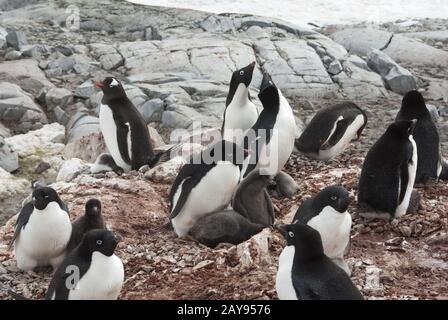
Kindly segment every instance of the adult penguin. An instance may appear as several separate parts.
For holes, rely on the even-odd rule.
[[[249,86],[251,82],[255,66],[255,61],[245,67],[233,72],[230,83],[230,86],[226,101],[226,106],[223,118],[222,130],[221,130],[223,139],[229,141],[234,142],[238,145],[241,145],[245,134],[254,124],[258,117],[258,112],[256,106],[251,100],[249,94]]]
[[[176,233],[181,238],[185,237],[198,219],[208,213],[221,210],[228,206],[239,181],[241,164],[244,158],[243,150],[234,143],[225,140],[221,140],[205,149],[200,154],[195,154],[191,157],[190,162],[184,165],[179,172],[170,190],[170,219]]]
[[[334,158],[345,150],[352,140],[359,139],[363,130],[367,123],[367,116],[365,112],[354,103],[350,102],[346,102],[338,104],[322,109],[317,112],[299,138],[296,140],[295,145],[300,152],[312,158],[325,161]]]
[[[151,166],[155,160],[153,149],[150,138],[149,132],[143,117],[127,96],[122,84],[115,78],[111,77],[107,77],[101,82],[95,82],[95,85],[103,91],[104,95],[101,102],[99,115],[100,127],[107,147],[116,165],[121,168],[126,172],[133,170],[137,170],[142,166],[146,164]]]
[[[433,179],[437,180],[441,175],[443,164],[440,151],[440,146],[439,133],[431,115],[427,108],[423,97],[420,92],[414,90],[406,93],[402,100],[402,104],[395,121],[418,119],[413,132],[413,138],[417,146],[418,156],[417,170],[415,180],[416,183],[426,183],[429,179]]]
[[[67,245],[70,239],[72,228],[67,208],[60,198],[55,190],[49,187],[41,187],[37,186],[32,193],[32,200],[24,205],[19,214],[16,222],[14,234],[10,244],[14,246],[14,250],[18,268],[25,271],[30,271],[39,266],[46,266],[51,265],[55,270],[65,257]]]
[[[386,131],[372,147],[366,155],[362,169],[358,187],[358,202],[361,208],[370,209],[366,212],[361,212],[360,215],[370,218],[397,218],[403,215],[407,212],[415,180],[417,166],[418,162],[417,147],[413,137],[413,130],[418,120],[410,121],[398,121],[390,125]],[[384,213],[370,212],[371,208]]]
[[[307,225],[298,222],[288,225],[279,225],[277,227],[288,243],[283,250],[279,258],[279,266],[276,278],[276,289],[279,299],[284,300],[363,300],[362,295],[345,272],[330,260],[324,253],[321,238],[319,232]]]
[[[290,156],[294,146],[296,127],[294,116],[291,107],[280,91],[275,85],[269,75],[265,72],[258,96],[263,105],[263,109],[254,125],[247,133],[244,139],[244,149],[248,150],[248,155],[244,162],[242,170],[242,178],[245,178],[250,172],[256,168],[261,168],[261,174],[267,174],[273,176],[280,172]]]

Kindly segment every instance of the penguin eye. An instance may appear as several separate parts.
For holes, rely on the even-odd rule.
[[[50,197],[47,195],[45,195],[44,198],[47,199]]]
[[[337,196],[331,196],[330,199],[334,201],[337,200]]]
[[[102,240],[98,240],[97,239],[96,244],[100,246],[101,244],[102,246]]]
[[[244,76],[244,71],[242,69],[239,74],[242,76],[243,74]]]
[[[289,231],[288,234],[290,237],[294,237],[294,233],[291,231]]]

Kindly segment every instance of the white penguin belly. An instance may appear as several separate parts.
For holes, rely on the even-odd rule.
[[[412,135],[410,134],[409,139],[413,147],[412,158],[412,162],[408,166],[408,181],[405,194],[402,202],[396,208],[394,217],[397,218],[406,214],[413,189],[416,175],[418,157],[417,154],[417,147]],[[399,181],[398,198],[400,194],[401,183],[401,179],[399,175]]]
[[[351,226],[352,222],[350,214],[348,212],[340,213],[330,206],[326,206],[319,215],[316,216],[309,220],[307,224],[319,232],[321,236],[325,255],[326,255],[331,259],[343,257],[344,251],[349,242]]]
[[[118,144],[117,135],[117,129],[113,115],[112,111],[107,105],[101,104],[100,107],[99,119],[100,123],[100,128],[104,138],[107,147],[116,164],[120,167],[125,171],[131,171],[131,165],[124,161],[121,155]],[[129,154],[129,155],[131,159],[131,154]],[[129,138],[128,134],[127,141]]]
[[[175,218],[171,220],[173,226],[175,231],[179,237],[185,237],[190,229],[199,218],[208,213],[215,211],[224,209],[230,202],[233,194],[238,184],[240,173],[239,168],[231,163],[226,161],[219,161],[215,167],[211,169],[191,191],[183,207]],[[184,183],[182,183],[173,198],[173,207],[174,209]]]
[[[292,270],[295,251],[294,246],[286,246],[281,253],[279,257],[279,265],[276,277],[276,289],[279,300],[298,300],[298,298],[292,282]]]
[[[89,269],[79,280],[75,289],[69,292],[68,300],[116,300],[120,293],[124,279],[124,270],[122,261],[114,254],[108,257],[99,252],[95,251],[92,255],[92,260]]]
[[[255,123],[258,117],[258,113],[255,105],[247,98],[243,104],[239,104],[238,101],[232,101],[227,108],[225,114],[225,118],[223,139],[229,141],[233,142],[238,145],[242,145],[243,139],[247,132]]]
[[[358,115],[350,125],[346,129],[345,133],[337,143],[332,147],[328,149],[324,150],[319,150],[318,159],[321,160],[327,160],[331,159],[335,157],[344,151],[350,143],[357,135],[358,130],[364,125],[364,119],[363,115]],[[328,138],[329,140],[335,131],[333,131]]]
[[[37,266],[45,266],[51,264],[52,259],[64,254],[67,245],[71,235],[72,227],[68,214],[64,211],[60,209],[59,205],[55,202],[50,202],[44,211],[35,209],[31,215],[28,222],[20,232],[19,236],[15,243],[15,251],[19,265],[22,260],[34,260]]]

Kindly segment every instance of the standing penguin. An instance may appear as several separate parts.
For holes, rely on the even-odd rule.
[[[239,184],[232,202],[232,208],[253,223],[260,224],[266,227],[272,225],[274,221],[274,212],[272,202],[266,188],[269,185],[273,183],[272,178],[267,175],[260,175],[259,170],[254,170]]]
[[[408,208],[415,180],[418,160],[416,143],[413,138],[413,131],[417,121],[414,120],[410,121],[398,121],[390,125],[386,131],[372,147],[366,155],[362,169],[358,187],[358,202],[361,207],[367,207],[386,213],[374,213],[362,212],[359,214],[365,217],[384,218],[397,218],[405,214]]]
[[[303,224],[307,224],[319,232],[322,240],[325,255],[332,259],[334,263],[339,266],[350,275],[350,271],[344,259],[344,253],[350,242],[350,233],[352,222],[351,217],[347,210],[350,203],[349,193],[343,186],[331,186],[324,189],[314,196],[304,201],[295,214],[293,220]]]
[[[72,227],[66,205],[61,200],[55,190],[49,187],[36,187],[32,194],[32,201],[25,204],[18,216],[15,227],[15,231],[11,243],[14,244],[14,249],[18,268],[25,271],[30,271],[39,266],[46,266],[51,265],[53,269],[57,268],[64,258],[66,252],[66,248],[71,236]]]
[[[177,176],[170,190],[170,198],[171,212],[170,219],[176,233],[181,238],[185,237],[190,229],[199,218],[208,213],[224,209],[230,202],[233,194],[238,184],[240,173],[240,169],[244,156],[242,149],[232,142],[222,140],[208,147],[199,154],[193,155],[189,162],[182,167]]]
[[[61,265],[56,271],[51,281],[45,297],[48,300],[117,300],[122,287],[124,278],[124,270],[122,261],[114,253],[120,239],[110,231],[102,229],[95,229],[87,232],[84,236],[80,244],[69,254]]]
[[[260,224],[253,223],[234,210],[227,210],[210,213],[198,219],[190,231],[190,235],[199,242],[213,248],[222,243],[228,243],[236,245],[248,239],[262,230],[264,226]]]
[[[256,168],[262,169],[262,174],[267,174],[273,176],[280,172],[286,163],[294,147],[294,143],[296,128],[295,121],[291,107],[280,91],[275,85],[268,74],[265,72],[258,96],[263,105],[263,109],[256,122],[248,132],[244,138],[244,149],[247,149],[249,154],[245,159],[242,170],[242,177],[245,178],[250,172]]]
[[[101,202],[96,199],[91,199],[86,202],[85,209],[85,214],[73,222],[72,227],[72,232],[71,237],[69,243],[67,247],[67,253],[71,252],[75,247],[79,245],[85,233],[90,230],[97,229],[106,229],[101,212]]]
[[[258,112],[256,107],[250,98],[248,89],[251,82],[255,66],[255,62],[253,62],[245,67],[234,72],[230,82],[230,86],[226,101],[226,107],[224,112],[222,128],[222,135],[223,139],[241,145],[245,134],[254,124],[258,117]]]
[[[152,165],[154,158],[154,154],[148,129],[144,120],[140,113],[127,96],[121,83],[116,78],[108,77],[101,82],[95,82],[96,86],[102,89],[104,95],[101,103],[99,115],[100,127],[107,147],[116,165],[120,167],[126,172],[132,170],[137,170],[142,166],[146,164]]]
[[[325,161],[335,157],[344,151],[352,140],[359,139],[363,130],[367,123],[367,116],[365,112],[355,104],[351,102],[344,102],[346,103],[337,104],[327,108],[322,109],[317,112],[299,138],[296,140],[295,145],[300,152],[312,158]]]
[[[330,260],[324,253],[321,238],[319,232],[307,225],[296,222],[289,225],[282,225],[277,227],[287,241],[287,245],[283,250],[279,258],[279,266],[276,278],[276,289],[279,299],[286,300],[363,300],[362,295],[345,272]]]
[[[443,164],[440,153],[440,148],[439,133],[431,115],[427,108],[423,96],[417,91],[409,91],[403,98],[401,108],[398,113],[395,121],[409,120],[416,119],[417,121],[413,133],[413,137],[417,146],[418,154],[418,159],[415,183],[426,183],[430,178],[434,179],[438,179],[442,171],[442,164]]]

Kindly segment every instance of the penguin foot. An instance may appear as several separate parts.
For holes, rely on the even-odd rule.
[[[441,180],[445,180],[444,181],[448,180],[448,162],[444,161],[442,163],[442,170],[439,176],[440,181]]]
[[[411,214],[415,214],[417,213],[420,206],[420,199],[421,199],[420,195],[417,190],[414,189],[411,194],[410,200],[409,203],[407,210],[407,213]]]

